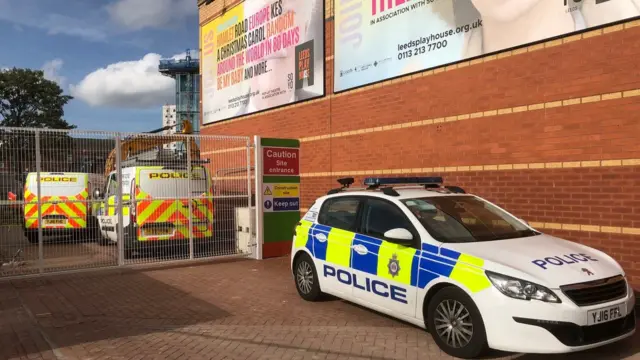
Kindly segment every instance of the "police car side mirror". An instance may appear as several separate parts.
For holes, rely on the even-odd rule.
[[[102,198],[102,194],[100,190],[99,189],[95,189],[97,190],[94,190],[93,195],[94,199],[100,199]]]
[[[406,229],[402,228],[394,228],[384,233],[384,237],[394,242],[403,243],[413,243],[413,236],[411,232]]]

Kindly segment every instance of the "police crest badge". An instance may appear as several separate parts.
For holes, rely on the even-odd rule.
[[[393,277],[397,276],[401,268],[396,254],[394,253],[391,258],[390,258],[387,266],[388,268],[389,274]]]

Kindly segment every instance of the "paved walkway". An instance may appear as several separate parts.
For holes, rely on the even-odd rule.
[[[260,262],[247,260],[144,271],[114,271],[89,274],[80,274],[0,283],[0,359],[281,359],[445,359],[450,358],[440,352],[427,333],[417,328],[340,300],[330,300],[320,303],[308,303],[298,297],[288,270],[288,259],[274,259]],[[640,359],[640,334],[628,341],[594,351],[564,356],[539,356],[493,353],[490,359]]]

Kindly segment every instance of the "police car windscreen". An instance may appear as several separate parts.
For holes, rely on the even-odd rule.
[[[470,196],[438,196],[403,200],[404,204],[408,207],[434,239],[444,242],[472,242],[500,240],[533,236],[538,234],[502,210],[483,200]]]
[[[148,170],[140,170],[140,189],[155,198],[188,198],[189,194],[189,182],[190,182],[192,196],[201,195],[207,191],[207,182],[206,173],[203,168],[194,168],[190,179],[186,170],[172,170],[168,169]]]
[[[86,180],[86,174],[68,174],[60,175],[41,173],[40,178],[40,184],[41,196],[74,196],[79,194],[85,190]],[[37,175],[33,173],[28,175],[27,186],[29,191],[35,195],[38,194]]]

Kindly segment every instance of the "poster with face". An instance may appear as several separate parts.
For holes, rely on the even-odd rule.
[[[492,53],[640,16],[640,0],[378,0],[364,1],[352,0],[335,0],[335,52],[334,91],[339,92],[379,81]]]

